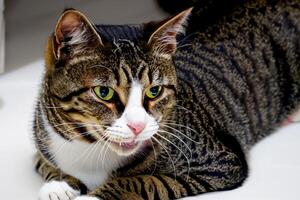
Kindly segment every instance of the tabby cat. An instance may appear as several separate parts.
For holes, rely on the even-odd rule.
[[[136,25],[94,25],[81,12],[71,9],[66,10],[59,19],[54,32],[49,39],[45,53],[46,70],[35,114],[34,133],[37,150],[36,170],[46,181],[39,194],[39,200],[157,199],[176,199],[212,191],[228,190],[240,186],[247,176],[246,154],[255,143],[275,129],[300,104],[300,1],[273,1],[261,0],[251,1],[231,0],[221,9],[216,9],[218,5],[225,4],[218,1],[199,1],[194,2],[194,9],[189,8],[166,20]],[[179,34],[186,29],[186,35]],[[203,2],[208,2],[207,7],[203,6]]]

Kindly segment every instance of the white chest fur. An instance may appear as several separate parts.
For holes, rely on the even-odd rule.
[[[51,142],[50,147],[50,151],[53,156],[55,161],[58,166],[62,171],[79,179],[91,190],[102,184],[109,176],[113,170],[117,169],[123,162],[125,158],[118,155],[114,152],[110,150],[107,146],[102,143],[93,144],[89,144],[84,142],[75,140],[71,141],[68,141],[59,135],[55,133],[52,127],[44,120],[45,127],[50,137]]]

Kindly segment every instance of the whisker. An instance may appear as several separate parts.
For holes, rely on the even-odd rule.
[[[76,135],[72,137],[65,141],[64,142],[57,150],[58,151],[56,151],[50,154],[52,154],[52,156],[50,158],[50,160],[55,159],[56,156],[62,149],[66,144],[74,139],[83,135],[87,134],[89,133],[82,133],[82,135]]]
[[[156,169],[157,165],[157,154],[153,143],[152,138],[150,139],[154,153],[155,161],[155,165],[153,170],[151,174],[152,175],[153,175]]]
[[[104,158],[109,147],[109,139],[107,139],[104,144],[103,149],[104,153],[103,151],[103,155],[101,152],[102,156],[101,162],[103,167],[104,169],[104,161],[105,159]]]
[[[106,142],[105,142],[104,142],[102,147],[101,148],[99,153],[97,157],[97,169],[99,165],[100,156],[102,156],[102,152],[104,148]],[[101,139],[102,140],[103,140],[106,141],[105,140],[108,136],[107,132],[106,131]],[[101,163],[101,164],[103,168],[103,163]]]
[[[171,135],[178,139],[178,140],[184,144],[189,151],[191,155],[192,158],[192,151],[189,147],[186,142],[184,142],[181,138],[174,134],[165,130],[160,130],[157,132],[163,132]]]
[[[177,175],[175,165],[173,160],[171,156],[164,145],[156,138],[153,136],[151,137],[164,149],[171,161],[173,167],[174,175],[174,179],[176,180]]]
[[[92,144],[82,153],[81,154],[74,162],[71,163],[74,163],[70,165],[74,166],[74,164],[80,161],[80,163],[85,163],[86,159],[87,161],[89,157],[93,155],[92,154],[97,148],[99,144],[99,143],[103,141],[101,138],[101,140],[99,139],[96,143]],[[83,156],[84,157],[85,157],[83,161],[81,160]],[[103,136],[102,138],[104,139],[105,137]],[[91,161],[92,163],[92,160]]]
[[[156,134],[163,139],[171,144],[180,151],[185,158],[186,158],[188,166],[188,175],[189,177],[190,165],[190,160],[189,159],[183,151],[175,144],[168,139],[158,133]]]
[[[175,125],[180,127],[187,128],[187,129],[192,131],[198,134],[198,133],[193,130],[193,129],[183,125],[171,123],[162,123],[160,125],[171,129],[185,137],[191,141],[197,144],[200,144],[200,142],[194,140],[186,135],[180,131],[170,126],[168,126],[170,125]],[[168,124],[170,124],[168,125],[167,124]]]

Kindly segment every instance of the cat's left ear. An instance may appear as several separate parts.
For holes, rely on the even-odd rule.
[[[85,15],[78,11],[73,9],[69,9],[64,11],[64,12],[59,19],[55,28],[55,31],[53,39],[53,52],[57,60],[64,59],[78,53],[86,52],[90,50],[94,49],[102,45],[103,46],[102,41],[93,24],[89,21]]]
[[[157,24],[154,30],[150,36],[148,40],[147,44],[150,48],[153,54],[164,57],[170,59],[173,54],[175,53],[177,45],[177,42],[176,37],[179,33],[184,32],[184,26],[187,21],[189,15],[191,14],[192,8],[189,8],[172,17]]]

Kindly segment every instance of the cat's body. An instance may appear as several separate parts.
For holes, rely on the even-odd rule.
[[[241,4],[236,10],[203,29],[199,27],[195,33],[196,21],[191,18],[192,28],[187,28],[187,35],[180,37],[175,55],[173,40],[182,25],[190,10],[182,13],[157,27],[150,24],[150,40],[145,44],[145,35],[149,38],[149,29],[143,25],[121,26],[97,26],[97,31],[101,38],[100,43],[110,44],[96,53],[89,49],[82,53],[82,46],[70,37],[62,43],[58,40],[49,43],[46,58],[47,69],[40,100],[37,107],[35,122],[35,139],[39,151],[37,169],[47,181],[41,192],[40,199],[69,199],[88,192],[88,196],[80,196],[75,199],[174,199],[206,192],[231,189],[241,185],[247,175],[246,154],[250,147],[273,130],[300,104],[300,35],[300,5],[296,1],[269,3],[262,1],[257,3]],[[110,123],[122,126],[123,120],[148,118],[147,124],[141,134],[127,124],[137,139],[141,135],[152,140],[143,140],[134,147],[132,142],[119,143],[121,149],[114,150],[107,147],[108,142],[91,133],[104,131],[104,126],[94,125],[97,116],[103,121],[113,118]],[[113,106],[110,101],[103,107],[98,107],[87,92],[86,85],[90,88],[102,85],[116,84],[122,88]],[[141,103],[139,99],[144,95],[143,88],[152,83],[165,86],[163,92],[154,100],[147,98]],[[56,38],[64,37],[64,20],[64,15],[57,26]],[[89,35],[83,41],[90,46],[99,40]],[[169,61],[170,53],[176,69],[176,77]],[[68,44],[70,48],[63,49],[62,44]],[[133,153],[128,152],[133,148],[138,149]],[[107,108],[115,111],[113,116]],[[91,124],[99,130],[90,129]],[[99,64],[99,59],[107,62]],[[106,70],[113,71],[109,76]],[[55,190],[58,186],[64,189]],[[144,52],[151,51],[151,55]],[[128,114],[126,118],[122,113]],[[90,39],[93,43],[87,43]],[[149,115],[145,114],[144,108]]]
[[[198,105],[202,105],[209,116],[230,133],[238,140],[244,150],[248,149],[261,138],[269,134],[293,110],[299,105],[299,74],[300,58],[299,51],[299,26],[300,22],[299,2],[289,3],[284,1],[272,6],[265,6],[263,1],[252,4],[252,9],[240,9],[219,22],[216,26],[205,32],[185,40],[183,46],[188,45],[179,50],[174,57],[178,78],[184,81],[182,85],[190,85],[194,91],[203,90],[196,93],[195,99],[199,99]]]

